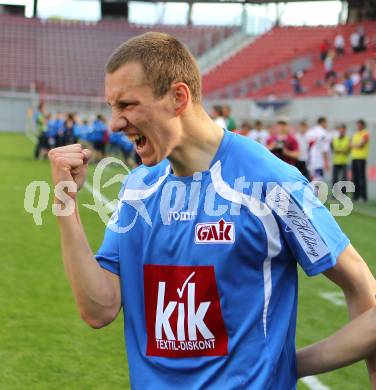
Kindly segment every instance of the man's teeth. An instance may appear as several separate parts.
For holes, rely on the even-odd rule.
[[[132,135],[128,135],[128,139],[132,142],[136,142],[136,143],[140,141],[141,141],[141,140],[143,136],[142,135],[138,135],[134,134]]]

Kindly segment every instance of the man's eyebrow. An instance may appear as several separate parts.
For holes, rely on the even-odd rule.
[[[115,104],[115,106],[125,106],[137,104],[139,103],[138,100],[126,99],[119,99]]]

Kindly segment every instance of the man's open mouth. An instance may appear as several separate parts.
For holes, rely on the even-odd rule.
[[[136,146],[138,149],[144,147],[146,143],[146,137],[142,135],[136,134],[131,134],[133,135],[128,135],[128,139],[132,142],[136,144]]]

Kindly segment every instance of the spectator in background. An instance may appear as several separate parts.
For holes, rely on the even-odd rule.
[[[92,128],[90,127],[87,119],[83,119],[83,120],[79,122],[79,136],[80,142],[87,143],[89,140],[89,135],[92,131]]]
[[[352,69],[350,74],[351,80],[353,84],[354,88],[355,87],[360,83],[361,79],[361,78],[360,74],[359,69]]]
[[[358,42],[358,46],[357,50],[358,52],[362,52],[367,50],[366,43],[366,38],[365,31],[363,26],[359,26],[357,30],[358,36],[359,37]]]
[[[346,92],[347,95],[349,96],[353,95],[354,90],[354,86],[352,78],[349,72],[345,72],[344,76],[344,80],[343,82]]]
[[[251,131],[251,127],[252,127],[250,122],[248,121],[243,121],[241,125],[239,130],[236,132],[244,136],[249,136],[249,135]]]
[[[296,163],[297,168],[302,174],[304,176],[310,181],[310,176],[307,169],[308,155],[309,150],[308,146],[307,135],[308,127],[307,122],[303,120],[299,124],[298,130],[295,135],[295,137],[298,143],[299,151],[299,157]]]
[[[372,94],[375,92],[374,67],[374,63],[372,60],[368,60],[364,65],[362,68],[361,81],[361,94]]]
[[[325,79],[325,81],[330,83],[336,76],[336,74],[334,70],[334,64],[335,52],[334,50],[330,50],[327,55],[324,61]]]
[[[80,117],[78,117],[80,116],[76,114],[74,115],[73,134],[73,142],[74,144],[79,142],[81,139],[82,122]]]
[[[223,111],[222,106],[218,105],[216,105],[212,107],[212,112],[211,116],[214,122],[219,126],[224,129],[227,128],[227,125],[223,115]]]
[[[323,40],[320,46],[320,58],[323,63],[326,58],[328,53],[328,52],[330,48],[330,44],[328,40],[326,39],[324,40]]]
[[[290,133],[290,129],[287,118],[280,118],[276,124],[276,132],[268,138],[267,145],[268,149],[279,158],[284,161],[290,164],[295,166],[299,157],[299,147],[298,142],[294,136]]]
[[[263,123],[259,120],[257,120],[254,125],[254,129],[253,129],[248,133],[248,137],[265,146],[267,146],[267,142],[269,137],[269,131],[263,128]]]
[[[226,128],[231,131],[233,131],[237,128],[236,123],[234,119],[230,114],[231,114],[231,107],[227,105],[224,105],[222,108],[222,113],[226,123]]]
[[[75,143],[74,132],[74,127],[75,123],[74,119],[74,115],[73,113],[69,113],[67,116],[67,118],[64,123],[64,145],[73,144]]]
[[[91,141],[93,142],[94,154],[94,161],[99,161],[105,157],[105,149],[106,139],[107,127],[105,119],[100,113],[96,119],[93,123],[93,130],[91,134]]]
[[[317,123],[317,125],[308,130],[307,134],[307,138],[309,150],[309,162],[308,166],[309,170],[312,180],[324,180],[324,173],[329,171],[329,154],[330,146],[329,137],[327,129],[327,119],[324,117],[319,117]]]
[[[353,31],[350,36],[350,44],[352,48],[353,53],[355,53],[359,52],[359,33],[357,31]]]
[[[64,118],[62,113],[61,112],[57,112],[55,116],[54,125],[55,143],[56,147],[59,147],[64,145],[65,143],[64,130]]]
[[[353,200],[355,201],[360,200],[367,201],[367,189],[366,166],[369,150],[369,133],[366,127],[366,122],[361,119],[357,121],[357,130],[351,139],[351,143],[350,145],[351,149],[352,167],[352,178],[355,186],[355,190]]]
[[[129,165],[134,166],[132,158],[135,153],[133,144],[124,133],[118,132],[112,132],[109,137],[109,147],[112,153],[115,152],[119,152],[123,155],[123,160]]]
[[[331,89],[329,93],[333,96],[345,96],[346,94],[345,80],[343,76],[340,75],[336,81],[332,83],[334,84]]]
[[[55,130],[55,125],[54,127],[55,122],[53,118],[51,113],[48,113],[46,116],[46,122],[47,126],[46,135],[48,142],[48,149],[54,148],[55,146],[55,135],[56,137]]]
[[[331,142],[331,147],[333,154],[332,162],[333,160],[332,182],[333,186],[339,181],[347,181],[347,168],[350,150],[350,138],[346,134],[346,124],[342,124],[337,127],[338,135],[334,137]]]
[[[292,78],[291,83],[293,87],[293,93],[295,94],[299,94],[303,93],[303,90],[301,84],[301,79],[303,75],[303,72],[299,71],[297,72],[295,72]]]
[[[345,50],[345,41],[344,36],[340,33],[338,33],[335,37],[334,42],[334,46],[336,54],[336,55],[340,56],[344,54]]]
[[[47,128],[47,120],[46,118],[47,114],[45,110],[45,106],[43,102],[38,104],[38,109],[36,113],[34,118],[37,130],[38,136],[38,140],[34,152],[34,157],[37,159],[42,158],[46,158],[48,151],[49,147],[48,142],[48,138],[46,134]]]

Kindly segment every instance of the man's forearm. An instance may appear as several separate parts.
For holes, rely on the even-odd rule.
[[[114,282],[95,260],[82,226],[79,215],[77,205],[76,205],[74,214],[67,216],[58,218],[60,229],[63,261],[65,270],[67,274],[82,318],[93,327],[101,327],[112,321],[116,316],[120,308],[118,292],[114,286]]]
[[[351,289],[348,291],[344,290],[345,296],[347,302],[350,318],[352,319],[356,318],[363,313],[371,308],[375,306],[374,289],[373,290],[374,285],[368,285],[365,283],[367,285],[361,286],[357,289]],[[369,356],[366,362],[373,390],[376,389],[376,349],[373,354]],[[364,262],[364,267],[363,272],[367,274],[370,271]],[[359,337],[363,337],[360,334]]]
[[[376,349],[376,309],[371,309],[359,316],[334,334],[326,339],[307,347],[300,349],[297,353],[297,363],[298,377],[302,377],[310,375],[314,375],[340,368],[372,355]]]
[[[326,271],[325,274],[328,278],[340,287],[344,293],[348,307],[350,316],[352,320],[376,305],[375,295],[375,280],[367,265],[350,243],[338,257],[336,266]],[[376,388],[376,353],[367,359],[367,364],[373,388]]]

